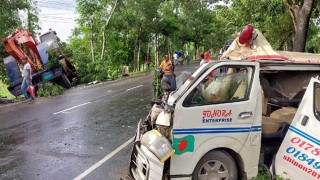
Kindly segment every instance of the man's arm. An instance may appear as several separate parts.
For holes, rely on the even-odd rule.
[[[164,69],[163,68],[164,64],[163,66],[163,61],[162,61],[159,67],[160,69]]]

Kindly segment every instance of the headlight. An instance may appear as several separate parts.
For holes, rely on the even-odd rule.
[[[142,136],[141,141],[141,143],[151,151],[162,163],[164,162],[170,157],[174,154],[174,150],[170,142],[156,130],[152,130],[147,132]]]

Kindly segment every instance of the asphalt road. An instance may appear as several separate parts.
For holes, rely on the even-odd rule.
[[[72,179],[76,178],[83,179],[105,179],[109,180],[128,179],[127,176],[132,144],[129,140],[133,137],[138,121],[146,116],[150,108],[150,101],[152,97],[152,74],[148,73],[142,76],[92,85],[73,88],[60,96],[49,98],[43,98],[27,103],[12,104],[0,107],[0,179]],[[177,66],[176,75],[184,70],[195,71],[198,65],[198,63],[186,66]]]

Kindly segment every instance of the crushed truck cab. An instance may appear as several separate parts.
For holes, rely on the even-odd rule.
[[[249,52],[242,61],[234,60],[216,61],[203,65],[192,74],[176,91],[171,93],[168,98],[163,98],[161,104],[154,104],[147,118],[139,122],[131,156],[130,173],[134,179],[250,179],[257,176],[259,164],[264,164],[268,166],[272,174],[291,179],[320,179],[320,169],[319,129],[320,123],[320,82],[318,78],[320,74],[320,64],[315,62],[301,61],[293,59],[287,60],[276,52],[272,52],[266,56],[253,59],[247,57],[254,55]],[[148,134],[152,131],[159,136],[168,140],[160,142],[154,138],[151,142]],[[308,59],[308,55],[300,54],[304,59]],[[172,146],[174,153],[166,147]],[[238,38],[233,43],[239,43]],[[231,52],[236,56],[236,52]],[[236,49],[232,48],[229,52]]]

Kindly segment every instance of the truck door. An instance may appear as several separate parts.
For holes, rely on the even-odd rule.
[[[275,161],[272,168],[274,174],[278,175],[285,178],[300,180],[303,179],[320,179],[320,81],[314,78],[312,78],[309,84],[302,100],[292,122],[286,135],[276,155]]]
[[[181,98],[177,101],[173,119],[173,146],[175,149],[175,154],[171,159],[171,173],[172,177],[187,176],[193,175],[198,176],[206,175],[210,170],[200,170],[196,172],[195,168],[201,158],[213,149],[222,148],[227,148],[233,151],[251,159],[249,163],[245,162],[247,168],[256,167],[258,163],[260,147],[261,113],[261,106],[259,78],[259,64],[255,62],[248,62],[240,61],[238,62],[219,62],[208,69],[184,94]],[[219,173],[228,179],[227,170]],[[212,163],[202,166],[208,168]],[[226,163],[225,167],[231,166]],[[213,177],[210,174],[209,179]],[[216,169],[224,169],[218,167]],[[232,172],[231,168],[228,172]]]

